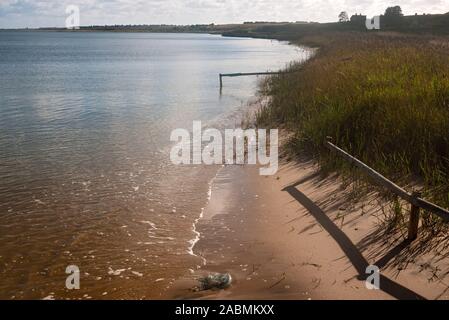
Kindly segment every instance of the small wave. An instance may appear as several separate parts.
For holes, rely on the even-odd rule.
[[[149,238],[155,239],[166,240],[172,241],[176,239],[172,237],[159,236],[149,235]]]
[[[143,273],[142,273],[135,271],[131,271],[132,273],[133,274],[139,277],[143,277]]]
[[[110,266],[109,269],[108,274],[111,275],[117,276],[122,275],[120,274],[124,272],[128,269],[121,269],[113,270]]]
[[[154,230],[158,230],[157,225],[150,221],[141,221],[141,223],[150,225],[150,227]]]

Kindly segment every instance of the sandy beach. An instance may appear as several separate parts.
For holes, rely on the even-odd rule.
[[[341,179],[334,176],[322,177],[317,165],[311,159],[303,159],[296,162],[284,162],[276,176],[262,177],[255,166],[228,166],[222,168],[213,183],[211,199],[197,228],[202,237],[193,250],[205,259],[205,265],[189,272],[164,294],[162,298],[187,299],[297,299],[301,300],[336,299],[449,299],[448,280],[445,276],[449,268],[449,259],[434,252],[422,249],[428,247],[421,238],[412,244],[405,242],[403,234],[398,231],[387,232],[381,221],[389,206],[372,193],[355,201],[350,201],[352,185],[342,184]],[[232,286],[226,290],[194,292],[190,290],[197,285],[197,278],[214,272],[231,274],[233,278]],[[380,290],[368,290],[365,285],[366,269],[369,264],[377,265],[381,269]]]

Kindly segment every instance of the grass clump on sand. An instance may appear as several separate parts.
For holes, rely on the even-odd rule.
[[[258,125],[281,125],[294,132],[295,136],[291,144],[296,152],[307,150],[317,155],[325,167],[335,170],[348,170],[347,164],[331,156],[323,144],[327,136],[333,137],[335,143],[392,180],[403,183],[414,181],[423,186],[423,196],[445,207],[449,206],[449,40],[434,38],[361,33],[332,35],[308,42],[321,44],[316,56],[303,65],[292,65],[289,70],[301,69],[297,72],[269,77],[261,86],[262,94],[270,97],[270,101],[258,114]]]

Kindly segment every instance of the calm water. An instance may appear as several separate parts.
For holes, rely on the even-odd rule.
[[[207,201],[209,183],[217,171],[214,167],[176,167],[169,163],[170,131],[176,128],[191,128],[193,120],[201,120],[205,123],[217,121],[245,105],[256,91],[255,77],[226,79],[223,94],[219,94],[218,73],[277,70],[288,62],[306,58],[309,52],[274,41],[190,34],[63,33],[25,32],[0,32],[0,298],[155,298],[177,278],[203,262],[191,250],[196,236],[194,225]],[[74,292],[65,290],[65,267],[76,264],[81,270],[81,290]]]

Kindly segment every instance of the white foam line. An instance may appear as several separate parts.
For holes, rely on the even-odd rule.
[[[215,180],[220,172],[224,166],[222,166],[217,172],[213,178],[210,181],[208,185],[208,195],[205,207],[202,208],[199,217],[194,221],[193,225],[192,230],[196,237],[188,242],[192,245],[188,248],[188,253],[193,256],[201,258],[203,262],[203,265],[206,265],[207,261],[203,256],[196,255],[193,249],[200,239],[201,234],[198,232],[196,226],[198,223],[204,216],[205,209],[209,203],[211,199],[212,193],[212,188]]]
[[[154,230],[158,230],[157,225],[150,221],[141,221],[141,223],[150,225],[150,227]]]

